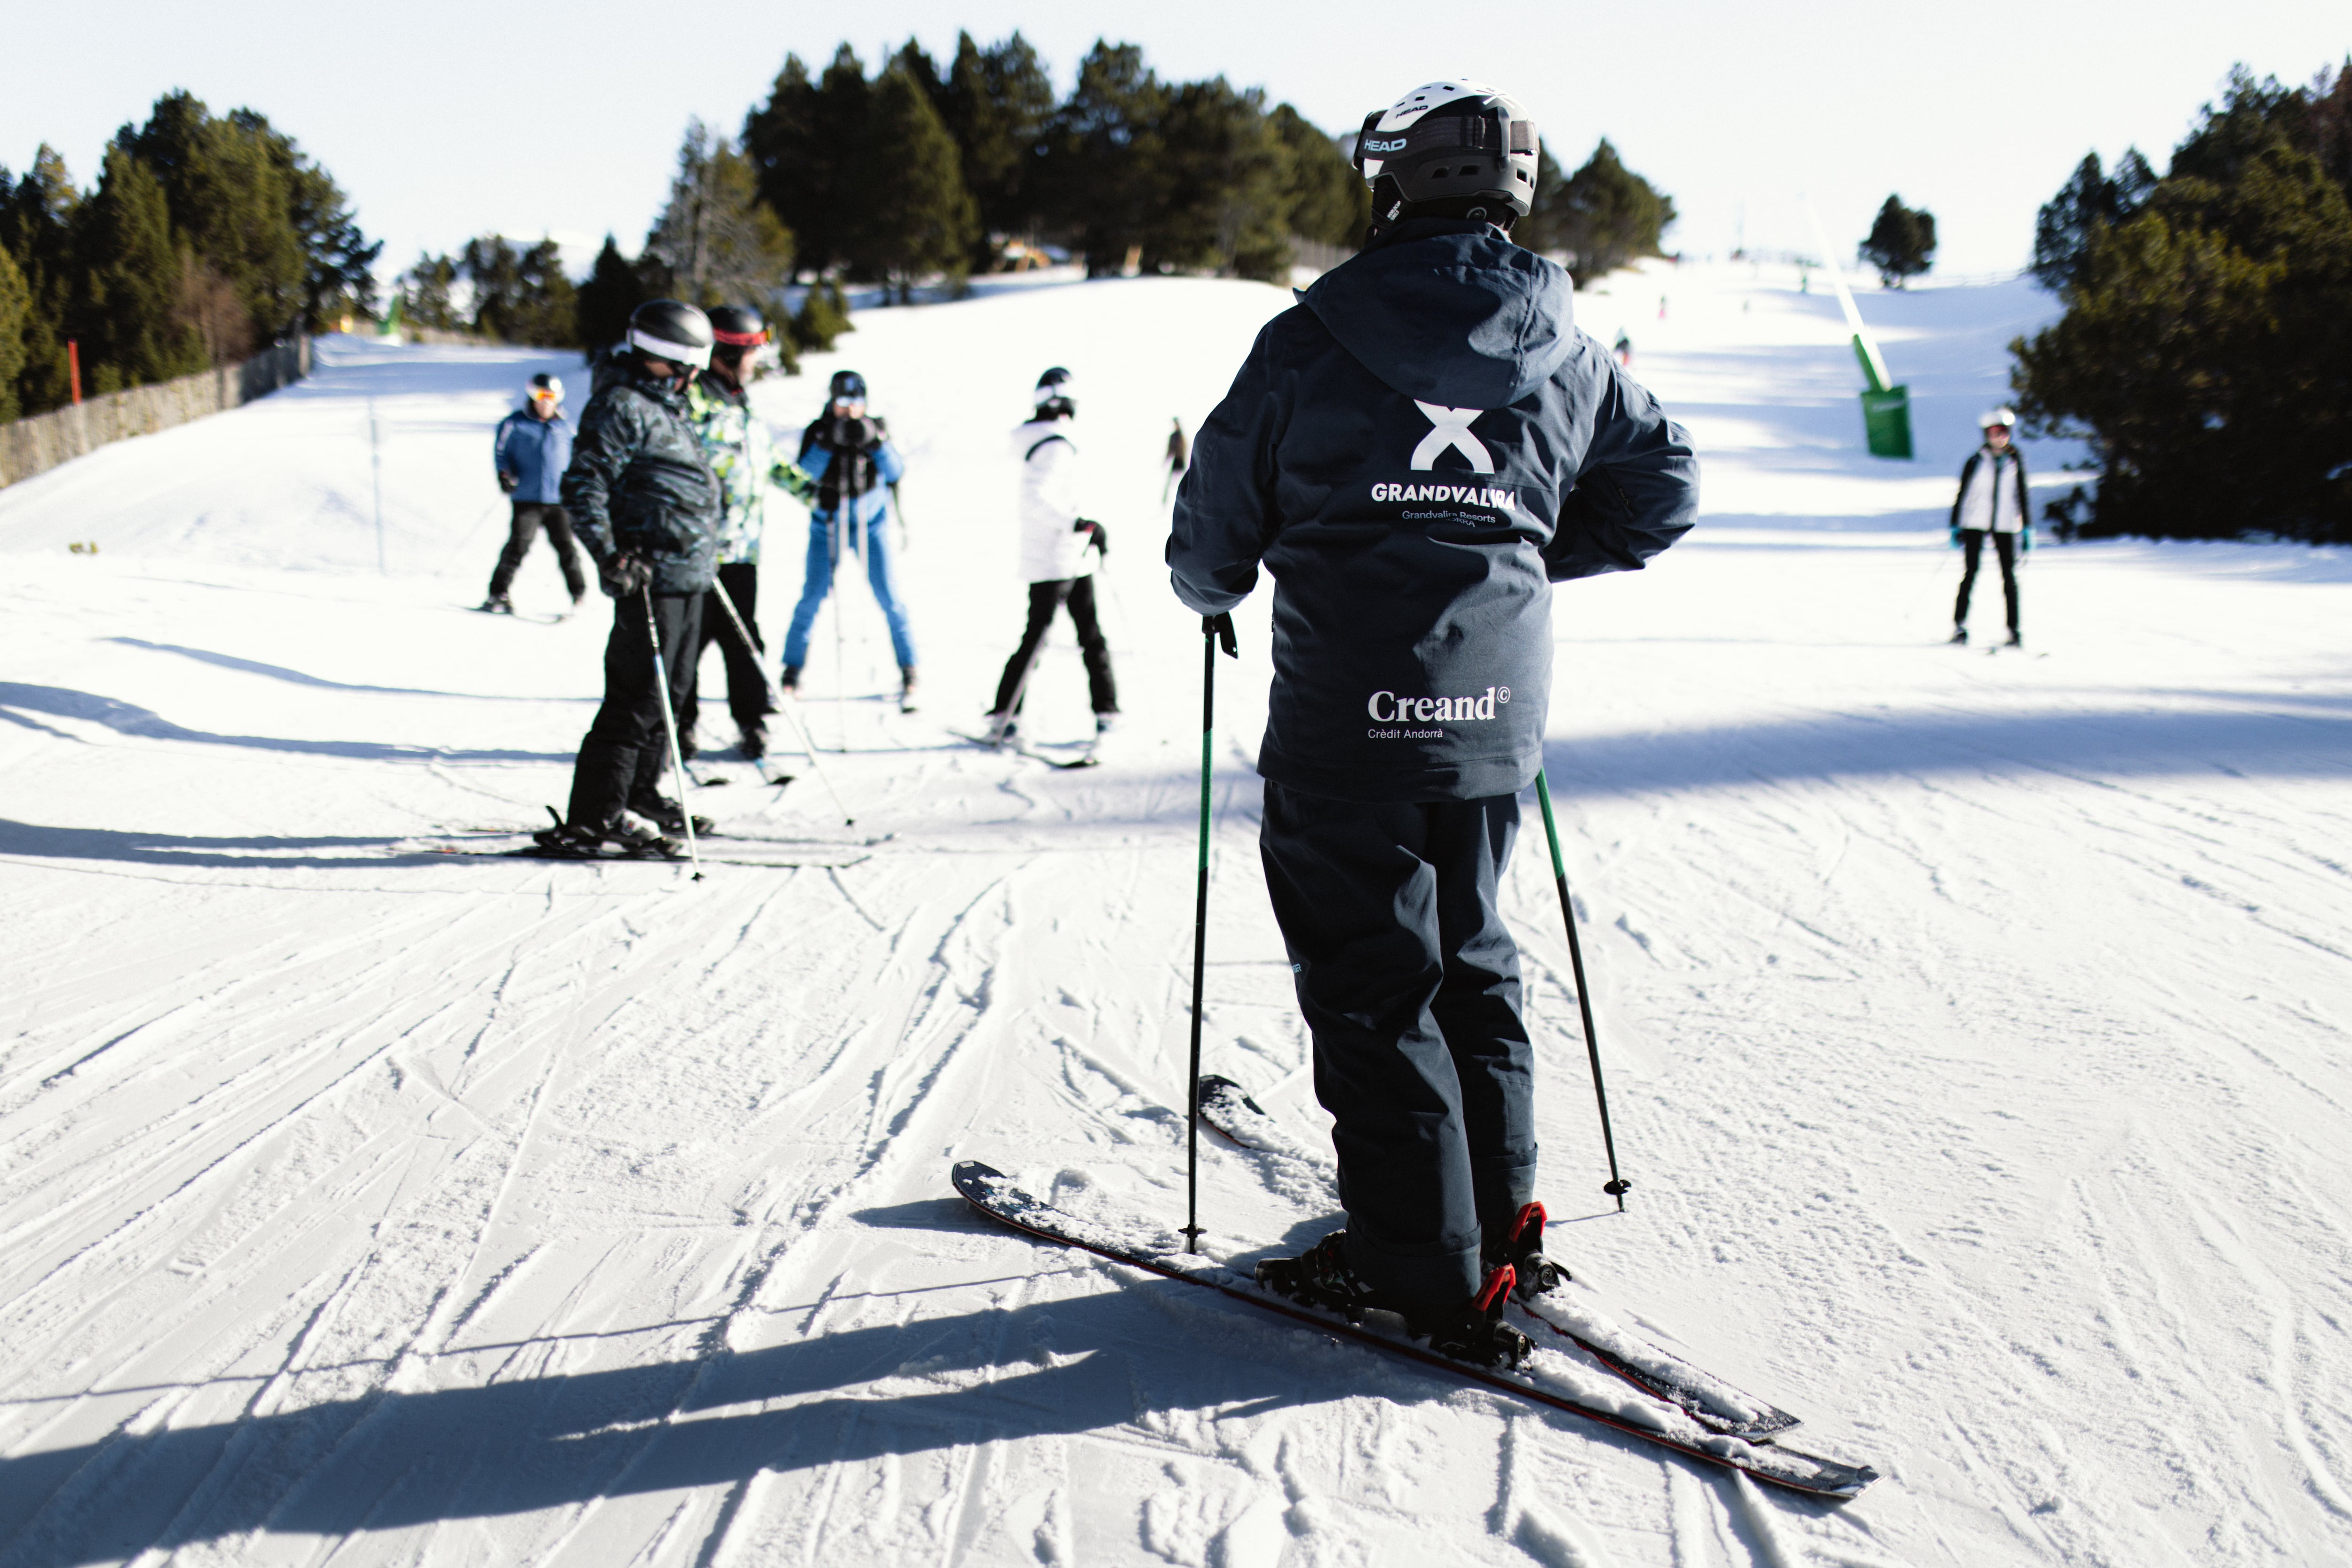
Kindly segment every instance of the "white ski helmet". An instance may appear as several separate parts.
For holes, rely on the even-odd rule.
[[[536,400],[543,396],[557,405],[561,404],[565,391],[559,376],[546,373],[533,374],[526,388],[526,400]]]
[[[1367,114],[1357,138],[1353,162],[1375,192],[1376,222],[1393,222],[1406,207],[1439,203],[1465,216],[1486,217],[1506,226],[1529,210],[1535,191],[1540,143],[1536,126],[1518,101],[1501,90],[1461,78],[1424,83],[1385,110]],[[1508,217],[1488,217],[1492,206],[1507,208]]]
[[[2014,409],[2002,405],[1979,416],[1979,426],[1981,429],[1989,429],[1995,426],[2014,427],[2018,420]]]

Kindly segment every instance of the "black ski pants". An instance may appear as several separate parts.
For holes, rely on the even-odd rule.
[[[1533,1051],[1522,1017],[1517,949],[1496,908],[1498,881],[1517,832],[1517,795],[1418,804],[1360,804],[1312,795],[1267,780],[1260,848],[1271,900],[1292,963],[1300,1008],[1312,1036],[1315,1092],[1331,1116],[1349,1265],[1366,1282],[1406,1303],[1457,1305],[1481,1284],[1483,1237],[1501,1238],[1518,1207],[1531,1198],[1538,1159],[1532,1106]]]
[[[499,558],[488,589],[492,599],[506,596],[531,544],[542,527],[556,555],[569,591],[575,601],[583,595],[586,584],[565,508],[558,504],[516,500],[512,506],[509,540]]]
[[[601,830],[629,805],[654,797],[669,757],[644,594],[616,599],[614,626],[604,653],[604,697],[582,745],[576,762],[567,822],[575,826]],[[691,685],[702,605],[700,595],[656,595],[651,597],[654,627],[659,632],[662,667],[674,709]]]
[[[715,640],[721,647],[727,682],[729,710],[740,731],[756,725],[772,711],[758,655],[765,652],[756,618],[757,565],[749,562],[719,565],[717,584],[703,597],[699,631],[693,664],[697,678],[688,681],[677,717],[682,737],[692,733],[698,716],[698,673],[707,649]],[[754,651],[745,649],[716,596],[723,591],[734,605],[752,640]]]
[[[2020,602],[2016,571],[2018,534],[2012,532],[1991,531],[2005,598],[2007,629],[2013,634],[2020,631]],[[1965,626],[1979,566],[1982,549],[1988,530],[1962,530],[1959,534],[1964,561],[1964,571],[1956,603],[1954,618],[1956,626]]]
[[[1029,584],[1026,625],[1020,645],[1003,670],[991,713],[999,715],[1025,703],[1026,680],[1058,610],[1066,605],[1076,632],[1088,680],[1092,710],[1098,714],[1118,712],[1117,696],[1108,645],[1100,628],[1092,574],[1073,579],[1036,582]]]

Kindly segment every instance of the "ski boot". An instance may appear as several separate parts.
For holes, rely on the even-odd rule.
[[[1255,1278],[1273,1292],[1301,1304],[1338,1312],[1355,1324],[1368,1310],[1390,1310],[1403,1317],[1409,1335],[1428,1341],[1432,1350],[1451,1358],[1487,1366],[1517,1366],[1533,1347],[1526,1336],[1501,1321],[1515,1277],[1507,1263],[1490,1269],[1480,1290],[1462,1304],[1449,1308],[1407,1307],[1391,1301],[1355,1274],[1345,1259],[1345,1231],[1333,1233],[1297,1258],[1261,1260]]]
[[[1121,716],[1117,710],[1096,712],[1095,717],[1095,729],[1097,738],[1109,733],[1117,725]]]
[[[1418,1337],[1426,1337],[1432,1350],[1449,1358],[1494,1368],[1516,1368],[1534,1349],[1528,1336],[1502,1321],[1506,1303],[1514,1291],[1516,1274],[1508,1263],[1491,1268],[1479,1291],[1470,1300],[1448,1311],[1420,1317],[1407,1313],[1407,1327]]]
[[[1966,646],[1969,641],[1969,635],[1965,626],[1956,626],[1952,635],[1948,640],[1950,645],[1958,646]]]
[[[595,830],[559,822],[555,826],[532,833],[535,848],[523,852],[533,857],[561,859],[591,859],[601,858],[604,836]]]
[[[2013,627],[2009,632],[2003,646],[2011,648],[2021,648],[2022,645],[2021,632]]]
[[[987,730],[982,742],[994,750],[1003,750],[1016,744],[1018,741],[1018,716],[1011,713],[992,713],[987,716]]]
[[[1503,1238],[1486,1247],[1483,1260],[1489,1268],[1507,1264],[1516,1275],[1512,1294],[1523,1302],[1549,1291],[1572,1278],[1565,1268],[1546,1258],[1542,1249],[1548,1215],[1540,1202],[1528,1202],[1516,1213]]]
[[[663,835],[682,836],[687,832],[688,817],[679,803],[656,795],[634,797],[623,817],[625,821],[631,815],[643,819]],[[692,819],[692,830],[697,837],[709,836],[715,826],[712,819],[697,815]]]
[[[796,665],[786,665],[782,667],[780,678],[780,686],[782,690],[789,693],[797,693],[800,688],[801,667]]]
[[[902,681],[899,698],[899,709],[902,713],[911,714],[917,711],[914,697],[917,685],[917,668],[909,663],[899,667]]]
[[[739,753],[744,761],[757,763],[765,757],[765,733],[763,722],[753,719],[740,727],[738,747]]]
[[[499,593],[490,594],[478,609],[483,613],[512,616],[515,612],[508,595]]]
[[[1372,1288],[1356,1275],[1344,1257],[1345,1230],[1331,1233],[1305,1252],[1294,1258],[1263,1259],[1255,1266],[1255,1279],[1270,1290],[1294,1301],[1342,1314],[1351,1322],[1360,1322],[1363,1310],[1382,1305]]]
[[[634,811],[625,810],[617,814],[603,831],[603,840],[615,848],[621,858],[680,859],[685,858],[686,852],[683,845],[665,833],[656,822]]]

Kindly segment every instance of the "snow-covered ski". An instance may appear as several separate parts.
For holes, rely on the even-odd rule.
[[[511,848],[499,849],[443,846],[430,847],[426,852],[456,858],[528,858],[557,863],[623,864],[636,863],[688,865],[688,858],[682,852],[675,856],[614,852],[584,856],[547,853],[538,846],[530,845]],[[839,869],[857,866],[872,857],[866,853],[828,854],[817,850],[796,853],[793,858],[760,858],[745,856],[725,857],[702,854],[701,864],[762,868],[809,868]]]
[[[1176,1237],[1141,1235],[1080,1218],[1033,1196],[992,1166],[966,1160],[952,1166],[951,1178],[958,1192],[979,1212],[1020,1233],[1202,1288],[1335,1337],[1348,1339],[1525,1400],[1598,1423],[1698,1459],[1733,1468],[1773,1485],[1832,1500],[1853,1497],[1878,1476],[1871,1469],[1706,1429],[1677,1405],[1630,1390],[1540,1342],[1518,1367],[1507,1370],[1454,1360],[1404,1337],[1400,1321],[1376,1312],[1355,1323],[1273,1294],[1208,1254],[1186,1253]]]
[[[1558,1289],[1528,1300],[1515,1300],[1512,1308],[1559,1337],[1571,1341],[1606,1369],[1650,1394],[1675,1405],[1709,1431],[1763,1442],[1800,1424],[1799,1417],[1742,1392],[1726,1381],[1621,1328],[1603,1313]],[[1203,1075],[1199,1089],[1202,1120],[1218,1133],[1243,1149],[1314,1163],[1313,1156],[1233,1080],[1218,1075]]]
[[[1079,757],[1061,759],[1044,753],[1018,737],[992,740],[985,736],[959,731],[950,731],[960,739],[988,751],[1016,755],[1061,770],[1067,771],[1099,766],[1098,741],[1088,741]]]

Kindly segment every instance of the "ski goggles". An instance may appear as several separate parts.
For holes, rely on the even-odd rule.
[[[554,389],[543,387],[535,387],[530,390],[529,395],[531,401],[536,404],[553,405],[560,402],[561,395]]]
[[[715,340],[719,344],[739,348],[752,348],[765,344],[770,341],[768,331],[763,328],[752,332],[734,332],[714,330]]]

